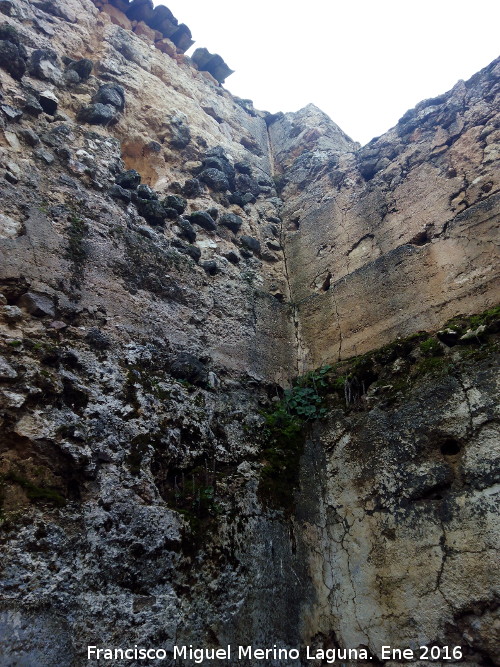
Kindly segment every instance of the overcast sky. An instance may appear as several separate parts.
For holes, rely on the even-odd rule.
[[[235,95],[253,100],[256,108],[271,111],[295,111],[311,102],[322,108],[349,136],[363,144],[394,126],[404,112],[423,99],[435,96],[449,89],[460,79],[466,79],[497,57],[500,52],[500,2],[491,0],[420,0],[413,2],[406,0],[308,0],[299,4],[288,0],[164,0],[178,20],[189,26],[196,41],[195,47],[203,47],[220,54],[235,73],[226,80],[225,87]]]

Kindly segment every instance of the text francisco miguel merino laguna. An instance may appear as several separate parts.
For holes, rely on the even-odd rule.
[[[301,659],[312,660],[322,660],[327,664],[333,665],[337,660],[367,660],[372,659],[367,650],[363,648],[353,649],[314,649],[307,646],[301,649],[293,648],[279,648],[275,645],[271,648],[255,648],[251,646],[233,646],[229,645],[225,648],[194,648],[190,646],[173,646],[173,658],[181,664],[189,663],[200,664],[208,660],[238,661],[251,660],[255,662],[273,660],[297,660]],[[87,646],[87,660],[160,660],[172,659],[172,650],[168,652],[164,649],[144,648],[134,645],[134,648],[102,648],[95,646]],[[415,657],[414,651],[410,649],[394,649],[388,646],[383,646],[384,658],[411,659]]]

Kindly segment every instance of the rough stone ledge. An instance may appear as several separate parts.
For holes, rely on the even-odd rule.
[[[98,9],[109,14],[112,22],[126,29],[143,36],[152,41],[155,47],[174,58],[185,53],[194,43],[190,29],[184,24],[179,24],[178,20],[166,6],[160,5],[154,6],[152,0],[112,0],[108,3],[104,0],[92,0]],[[230,69],[220,55],[209,53],[207,49],[202,48],[196,50],[189,62],[201,71],[209,73],[218,84],[222,84],[234,71]]]

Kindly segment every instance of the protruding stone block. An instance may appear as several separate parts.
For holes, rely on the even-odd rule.
[[[170,38],[176,31],[178,27],[178,22],[170,10],[166,7],[162,5],[158,5],[154,10],[152,17],[147,22],[150,27],[161,32],[166,37]]]
[[[155,41],[155,30],[151,28],[143,21],[139,21],[134,30],[135,34],[145,37],[151,41]]]
[[[161,51],[172,57],[175,57],[177,50],[174,44],[169,38],[164,38],[155,42],[155,46]]]
[[[227,77],[231,75],[234,71],[229,68],[220,55],[216,54],[212,54],[205,48],[200,48],[195,50],[194,54],[192,55],[192,59],[200,71],[208,71],[219,83],[223,83]]]
[[[132,30],[132,24],[130,20],[125,13],[115,6],[110,4],[103,5],[102,11],[107,14],[110,18],[112,23],[121,27],[127,30]]]
[[[139,21],[143,21],[149,23],[153,15],[154,11],[154,6],[152,0],[133,0],[126,12],[127,17],[132,21],[136,20]]]
[[[54,304],[52,299],[46,295],[35,292],[27,292],[20,297],[19,305],[25,308],[31,315],[38,317],[49,316],[54,317],[55,315]]]
[[[181,24],[175,32],[171,37],[171,39],[180,51],[184,52],[190,48],[194,43],[191,37],[192,37],[190,29],[184,24]]]

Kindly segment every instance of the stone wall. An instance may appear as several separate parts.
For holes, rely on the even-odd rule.
[[[169,9],[163,5],[154,5],[152,0],[112,0],[108,2],[104,0],[95,0],[94,4],[103,12],[108,15],[112,23],[124,29],[132,31],[146,42],[180,62],[184,61],[181,55],[194,44],[190,29],[184,24],[180,24]],[[203,73],[206,78],[215,83],[223,83],[227,77],[233,72],[218,54],[211,54],[206,48],[197,48],[189,62]]]
[[[46,294],[55,302],[68,298],[57,286],[76,270],[70,257],[61,258],[69,208],[81,219],[85,236],[85,251],[93,260],[82,264],[78,287],[69,297],[81,313],[101,307],[107,312],[107,328],[168,331],[169,344],[195,348],[206,356],[212,354],[226,364],[273,380],[289,376],[294,354],[287,307],[275,298],[286,299],[278,230],[280,205],[271,176],[264,115],[244,110],[226,91],[208,81],[198,70],[149,47],[142,39],[111,23],[106,13],[98,13],[92,4],[84,4],[85,12],[76,22],[46,14],[35,7],[19,5],[23,16],[42,14],[34,25],[50,20],[57,27],[51,40],[25,20],[20,24],[23,43],[54,49],[59,55],[52,71],[41,78],[25,76],[19,84],[2,71],[13,104],[27,105],[25,100],[50,89],[59,100],[54,114],[24,115],[12,122],[8,118],[3,141],[10,167],[26,177],[6,185],[6,213],[18,221],[18,231],[9,232],[3,278],[13,280],[21,274],[30,274],[30,288]],[[220,212],[219,223],[199,217],[194,232],[178,226],[175,210],[145,229],[133,203],[127,209],[128,193],[112,188],[117,172],[124,167],[137,170],[145,183],[162,196],[180,195],[186,199],[185,214],[212,209],[214,219]],[[95,75],[74,82],[68,74],[75,71],[59,58],[81,59],[92,57]],[[122,86],[125,100],[124,111],[98,103],[106,86]],[[32,270],[33,258],[25,249],[40,246],[39,272]],[[155,283],[155,303],[141,293],[141,287]],[[193,251],[196,262],[216,262],[200,271],[185,254]],[[78,8],[66,2],[66,14],[76,17]],[[28,126],[37,136],[25,140],[22,134]],[[239,322],[228,331],[226,315]],[[45,246],[31,236],[50,236]],[[228,170],[230,184],[220,170]],[[196,251],[187,245],[195,239]],[[173,259],[164,251],[172,247]],[[17,211],[21,198],[24,210]],[[205,329],[202,343],[199,328]],[[211,165],[212,173],[202,165]]]
[[[326,116],[313,107],[279,118],[269,127],[285,206],[283,214],[286,231],[285,248],[290,285],[300,324],[303,365],[310,369],[332,360],[353,356],[419,330],[436,329],[455,314],[478,312],[498,302],[498,252],[496,242],[499,187],[499,124],[498,105],[500,62],[496,61],[466,82],[459,82],[450,92],[419,104],[402,118],[395,128],[361,148],[348,140]]]
[[[362,149],[312,104],[296,114],[268,114],[223,89],[220,60],[202,50],[194,60],[182,55],[191,35],[163,8],[153,10],[150,2],[67,0],[54,3],[13,0],[0,3],[0,182],[3,206],[0,218],[0,369],[2,413],[0,444],[0,665],[84,665],[86,644],[165,647],[171,665],[174,644],[347,647],[367,646],[376,665],[382,642],[460,642],[470,666],[497,660],[493,642],[495,595],[488,571],[493,542],[491,507],[495,487],[493,451],[496,416],[492,372],[498,329],[494,313],[477,320],[456,350],[457,330],[428,346],[446,363],[436,369],[414,339],[407,351],[382,350],[378,370],[358,381],[354,403],[337,394],[339,377],[329,377],[326,417],[301,435],[301,466],[285,448],[280,465],[298,472],[272,481],[287,495],[287,504],[269,498],[262,480],[271,463],[267,420],[297,373],[369,350],[424,328],[438,329],[453,315],[482,311],[494,302],[493,226],[498,195],[495,63],[441,98],[421,104],[388,133]],[[367,356],[346,370],[349,388]]]
[[[325,423],[316,425],[306,446],[297,518],[301,523],[305,542],[314,546],[309,553],[310,570],[313,575],[317,597],[305,613],[305,635],[320,646],[366,646],[380,658],[383,645],[413,648],[419,656],[418,646],[461,646],[466,665],[499,664],[496,637],[498,582],[495,563],[499,547],[496,509],[498,497],[498,445],[500,438],[497,403],[498,377],[492,357],[460,359],[457,349],[449,358],[441,357],[433,372],[422,373],[401,358],[388,365],[395,370],[381,382],[373,383],[364,398],[364,408],[343,404],[343,396],[335,403]],[[425,661],[413,660],[410,664],[425,665]],[[380,664],[401,664],[398,660]],[[447,664],[443,657],[436,664]]]
[[[30,664],[82,664],[88,639],[115,644],[130,640],[164,647],[171,657],[174,641],[252,640],[290,642],[298,635],[299,610],[307,585],[300,548],[292,551],[288,526],[279,513],[262,509],[256,498],[260,467],[258,432],[260,412],[296,372],[294,336],[280,242],[280,202],[272,178],[265,114],[236,99],[184,59],[153,48],[145,37],[117,25],[91,2],[67,0],[56,5],[15,1],[3,9],[1,65],[2,105],[0,158],[2,181],[1,253],[2,309],[2,423],[0,471],[2,483],[2,666],[21,659]],[[276,559],[297,571],[296,584],[276,576]],[[264,590],[289,599],[280,620]]]

